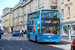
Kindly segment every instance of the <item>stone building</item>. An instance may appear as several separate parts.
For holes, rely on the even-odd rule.
[[[62,31],[61,35],[64,36],[64,39],[67,37],[68,40],[68,36],[71,35],[73,40],[74,36],[75,36],[75,11],[74,13],[75,9],[75,0],[58,0],[58,9],[60,10],[61,14],[61,19],[62,27]],[[70,29],[70,33],[69,35],[69,31]]]
[[[27,27],[27,14],[30,12],[40,9],[59,9],[61,14],[61,19],[62,27],[62,31],[61,35],[64,36],[68,37],[69,34],[68,29],[70,26],[70,32],[72,36],[75,36],[75,22],[74,24],[75,20],[75,11],[74,13],[75,9],[75,5],[74,7],[75,1],[73,0],[20,0],[20,2],[16,4],[17,5],[13,7],[13,28],[18,30],[19,29],[25,29],[26,31]],[[1,19],[4,21],[4,18]],[[5,26],[4,22],[3,25],[4,26]],[[68,28],[68,26],[69,26],[69,27]]]
[[[12,8],[5,7],[7,8],[3,9],[3,14],[1,15],[2,23],[2,27],[4,27],[4,32],[7,33],[11,33],[13,29],[12,26],[13,26],[12,21],[13,23],[12,18],[13,20],[13,15]]]
[[[75,1],[73,0],[20,0],[20,4],[19,2],[16,7],[14,7],[13,11],[14,15],[13,18],[14,16],[13,21],[16,21],[14,22],[13,22],[14,28],[17,29],[26,29],[27,15],[27,13],[40,9],[59,9],[61,14],[61,19],[62,27],[62,31],[61,35],[63,36],[67,36],[67,38],[69,34],[68,31],[68,26],[70,26],[71,35],[74,36],[75,36],[75,28],[74,30],[75,26],[75,22],[74,24],[75,20],[75,11],[74,13],[75,9],[75,5],[74,7]],[[17,14],[18,14],[18,15],[17,16]]]
[[[56,9],[57,7],[57,2],[56,1],[58,0],[42,0],[44,1],[40,0],[20,0],[20,1],[13,9],[13,23],[14,29],[25,29],[26,31],[27,27],[27,14],[30,12],[40,9]]]

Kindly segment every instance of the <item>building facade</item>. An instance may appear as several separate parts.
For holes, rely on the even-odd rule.
[[[18,5],[14,7],[13,10],[13,23],[14,29],[18,29],[16,30],[21,29],[25,29],[26,31],[27,27],[27,14],[30,12],[40,9],[56,9],[57,7],[57,0],[42,0],[44,1],[40,0],[19,0],[21,1],[17,4]]]
[[[13,21],[14,29],[25,29],[26,31],[27,25],[26,27],[27,23],[27,14],[30,12],[40,9],[59,9],[61,14],[61,21],[62,25],[61,28],[62,26],[61,31],[62,29],[61,35],[64,36],[68,36],[66,37],[70,36],[68,35],[75,36],[75,22],[74,24],[75,20],[75,11],[74,13],[75,9],[75,5],[74,7],[75,1],[73,0],[42,0],[44,1],[40,0],[20,0],[20,4],[19,2],[18,4],[15,8],[14,6],[13,13],[14,13],[13,18],[14,16]],[[70,35],[69,33],[68,29],[69,31],[70,29]],[[14,23],[14,21],[15,21],[15,22]]]
[[[26,31],[27,27],[27,14],[30,12],[40,9],[59,9],[61,14],[61,17],[62,29],[61,28],[62,32],[61,35],[63,36],[67,36],[68,38],[69,32],[68,30],[70,30],[70,35],[75,36],[75,22],[74,24],[75,20],[75,11],[74,13],[75,9],[75,5],[74,7],[75,1],[73,0],[20,0],[20,1],[17,5],[16,3],[16,7],[15,5],[12,10],[13,12],[13,19],[12,17],[13,22],[12,20],[13,25],[13,29],[19,30],[20,29],[25,29]],[[8,22],[9,23],[7,19],[7,18],[10,19],[6,16],[9,16],[9,13],[7,13],[7,14],[2,16],[2,25],[7,28],[10,24],[5,23],[7,22]],[[4,9],[5,11],[2,12],[6,12],[6,10]],[[7,7],[6,9],[8,9]],[[4,17],[5,16],[7,17]],[[5,22],[5,21],[6,21],[6,22]]]
[[[3,15],[1,16],[2,22],[2,27],[4,27],[4,32],[7,33],[11,33],[13,29],[12,26],[14,25],[12,24],[13,20],[12,22],[13,17],[13,13],[11,8],[10,8],[6,11],[7,10],[4,11],[3,9]]]
[[[75,9],[75,5],[73,4],[75,4],[75,0],[58,0],[58,4],[57,4],[59,11],[60,9],[61,15],[61,22],[62,26],[61,31],[62,29],[61,36],[65,39],[69,39],[70,35],[72,40],[73,40],[75,36],[75,11],[74,13]]]
[[[70,26],[71,35],[74,36],[75,36],[75,11],[74,13],[75,9],[75,4],[74,6],[75,2],[74,0],[60,0],[62,1],[59,0],[59,8],[61,13],[61,17],[62,29],[62,35],[66,36],[70,35],[67,33],[69,32],[68,29]],[[60,6],[61,5],[63,6]]]

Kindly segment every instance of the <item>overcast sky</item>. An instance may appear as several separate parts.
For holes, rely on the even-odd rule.
[[[3,9],[6,7],[11,7],[11,8],[15,6],[19,1],[20,0],[0,0],[0,15],[4,14],[3,13]]]

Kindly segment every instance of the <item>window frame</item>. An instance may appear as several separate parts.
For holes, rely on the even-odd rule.
[[[71,0],[66,0],[69,2]]]
[[[64,0],[61,1],[63,5],[64,1]]]
[[[70,7],[68,7],[68,19],[70,16]]]
[[[36,0],[36,6],[38,6],[38,0]]]

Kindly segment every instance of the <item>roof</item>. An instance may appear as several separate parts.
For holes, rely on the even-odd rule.
[[[38,9],[40,10],[33,11],[29,13],[27,14],[29,14],[33,13],[37,11],[48,10],[53,10],[51,11],[58,10],[59,12],[59,9]]]

